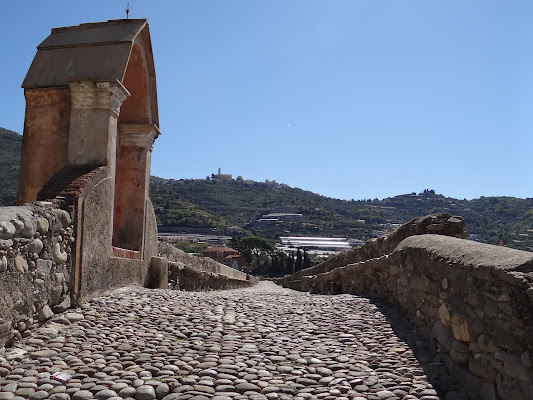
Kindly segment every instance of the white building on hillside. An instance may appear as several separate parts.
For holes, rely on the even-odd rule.
[[[319,250],[336,251],[340,250],[349,249],[352,247],[346,238],[337,238],[315,237],[301,237],[291,236],[289,237],[280,237],[281,243],[283,247],[294,248],[300,248],[308,250],[311,249]]]

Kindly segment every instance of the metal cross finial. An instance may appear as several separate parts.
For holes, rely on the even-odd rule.
[[[130,16],[130,7],[128,2],[127,5],[127,6],[125,10],[126,12],[126,16],[128,20]]]

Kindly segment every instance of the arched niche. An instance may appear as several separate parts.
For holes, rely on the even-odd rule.
[[[135,43],[132,48],[123,82],[130,95],[122,104],[118,121],[117,149],[116,154],[115,192],[113,226],[113,246],[120,248],[142,252],[144,236],[144,224],[146,212],[146,201],[149,195],[150,159],[153,142],[158,133],[152,114],[152,108],[151,99],[155,94],[151,92],[149,65],[142,43]]]
[[[122,104],[119,119],[119,124],[149,124],[153,123],[151,113],[149,76],[147,70],[146,59],[144,52],[138,44],[134,44],[131,52],[123,82],[123,84],[131,94]]]

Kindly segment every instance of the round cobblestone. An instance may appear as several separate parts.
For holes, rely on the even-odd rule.
[[[281,288],[270,282],[263,282],[253,288],[209,293],[123,288],[88,302],[78,309],[56,317],[7,350],[0,360],[0,400],[12,400],[17,397],[43,399],[74,400],[129,398],[140,400],[286,400],[372,399],[379,400],[445,398],[446,392],[459,390],[427,340],[421,338],[401,313],[390,306],[374,303],[365,298],[351,295],[317,296]],[[49,378],[57,370],[72,375],[72,379],[64,384]]]

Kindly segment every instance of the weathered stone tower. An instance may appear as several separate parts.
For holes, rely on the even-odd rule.
[[[152,256],[157,256],[157,232],[154,212],[149,197],[150,158],[153,143],[159,134],[155,70],[148,24],[146,19],[129,19],[51,29],[52,33],[38,46],[38,50],[22,86],[25,90],[26,110],[18,198],[18,204],[39,200],[63,197],[75,207],[76,243],[73,290],[83,297],[116,286],[145,283]]]

